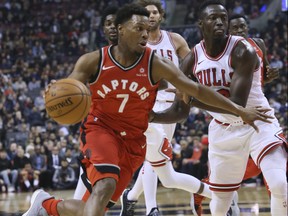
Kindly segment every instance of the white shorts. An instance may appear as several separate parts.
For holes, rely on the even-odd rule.
[[[170,143],[173,136],[175,130],[176,124],[161,124],[149,123],[149,125],[147,131],[145,132],[147,145],[146,156],[146,160],[150,162],[152,166],[160,166],[166,163],[167,161],[172,159],[172,147],[171,143]]]
[[[277,120],[276,119],[270,124],[260,121],[256,121],[255,123],[259,129],[259,134],[249,125],[245,124],[238,126],[225,126],[218,123],[214,120],[209,124],[209,162],[211,170],[209,181],[211,190],[218,191],[227,191],[236,190],[240,187],[246,168],[248,158],[250,154],[255,163],[259,166],[261,159],[272,149],[277,146],[281,145],[286,141],[281,138],[282,131]]]

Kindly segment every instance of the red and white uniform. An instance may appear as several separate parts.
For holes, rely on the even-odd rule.
[[[245,171],[249,153],[258,167],[262,158],[273,148],[283,143],[282,135],[282,131],[276,118],[272,120],[272,124],[259,121],[255,122],[259,129],[259,134],[250,126],[243,123],[242,119],[233,115],[219,113],[209,112],[214,118],[209,127],[209,159],[211,168],[210,183],[211,190],[220,191],[235,190],[239,188]],[[245,39],[237,36],[229,36],[226,47],[222,53],[215,58],[209,56],[205,50],[204,42],[202,41],[194,47],[195,57],[195,62],[193,72],[195,76],[201,84],[211,87],[216,91],[228,97],[231,82],[234,70],[231,66],[231,54],[233,49],[238,42]],[[247,107],[253,107],[260,106],[271,109],[267,114],[274,116],[274,112],[263,93],[261,85],[261,66],[253,72],[254,73],[251,90],[247,102]],[[226,173],[224,170],[230,170]]]
[[[248,38],[247,40],[254,48],[259,58],[261,69],[261,83],[263,87],[264,81],[264,64],[263,59],[264,55],[261,49],[257,44],[252,38]]]
[[[113,57],[111,53],[112,46],[101,48],[101,59],[97,73],[90,81],[90,89],[92,93],[92,104],[90,112],[88,116],[83,122],[81,126],[81,150],[85,158],[81,161],[85,166],[88,178],[92,185],[98,180],[107,177],[112,177],[118,181],[117,187],[115,193],[112,197],[112,201],[117,201],[123,191],[129,183],[133,174],[136,170],[144,161],[146,150],[146,138],[144,134],[148,125],[148,113],[152,110],[156,97],[158,84],[154,84],[151,78],[151,65],[153,58],[153,51],[147,48],[135,63],[129,67],[125,67],[119,64]]]
[[[172,159],[172,148],[170,142],[174,134],[176,123],[170,124],[163,124],[149,123],[149,126],[145,134],[147,138],[147,148],[146,159],[150,162],[152,166],[160,166],[166,163],[166,161]],[[154,43],[148,42],[147,46],[153,50],[154,50],[156,54],[161,56],[170,60],[179,68],[179,60],[176,51],[176,49],[169,32],[161,30],[161,36],[158,42]],[[175,94],[167,92],[164,90],[160,90],[157,94],[156,101],[152,111],[156,111],[154,112],[162,111],[170,107],[174,100]],[[168,88],[176,88],[169,83],[168,82]]]

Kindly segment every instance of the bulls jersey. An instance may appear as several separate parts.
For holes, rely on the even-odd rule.
[[[112,46],[108,46],[101,49],[101,60],[98,73],[90,83],[90,87],[92,94],[92,100],[93,104],[89,114],[92,115],[107,126],[124,137],[131,138],[142,136],[148,125],[148,113],[151,111],[155,101],[158,85],[159,84],[154,84],[151,78],[151,66],[154,54],[150,48],[146,48],[144,52],[134,64],[128,67],[124,67],[115,60],[111,53]]]
[[[227,41],[226,46],[224,50],[219,56],[215,57],[211,57],[206,53],[203,40],[194,47],[195,58],[195,62],[193,70],[194,75],[201,84],[208,86],[212,88],[216,91],[227,97],[231,96],[230,95],[229,90],[234,70],[231,66],[231,54],[233,49],[240,40],[244,40],[244,38],[230,35]],[[263,93],[261,86],[261,68],[259,65],[259,68],[255,69],[250,93],[248,97],[247,107],[256,107],[254,106],[270,107],[268,102]],[[238,122],[242,122],[240,117],[233,116],[233,115],[209,112],[213,117],[222,122],[229,123]]]
[[[252,38],[248,38],[247,40],[254,48],[259,58],[260,63],[261,67],[261,82],[262,86],[264,84],[264,80],[262,79],[264,79],[263,74],[264,76],[264,66],[263,59],[264,55],[261,49],[257,44]]]
[[[171,60],[178,68],[179,66],[179,60],[176,52],[176,48],[174,44],[173,43],[170,33],[164,30],[160,30],[161,34],[161,36],[158,42],[153,43],[148,41],[147,46],[151,48],[157,54],[165,58]],[[157,92],[156,104],[153,109],[155,111],[160,111],[164,110],[162,106],[160,110],[160,107],[157,106],[157,102],[166,102],[168,101],[166,109],[170,106],[171,106],[171,102],[174,100],[175,94],[166,92],[165,90],[161,90]],[[175,88],[172,84],[168,83],[168,88]]]

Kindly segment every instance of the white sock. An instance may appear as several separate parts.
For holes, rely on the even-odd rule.
[[[82,180],[81,176],[83,172],[82,166],[81,168],[80,166],[80,170],[78,182],[76,188],[74,192],[73,199],[80,200],[82,200],[83,197],[86,192],[87,189]]]
[[[137,179],[131,190],[129,192],[127,196],[128,200],[136,200],[136,202],[143,191],[142,177],[143,167],[143,165],[139,172]]]
[[[191,193],[195,193],[199,191],[201,185],[201,181],[194,177],[190,175],[185,174],[176,172],[173,168],[171,161],[169,161],[163,166],[159,167],[155,167],[154,169],[163,185],[168,188],[176,188],[184,190]],[[203,192],[200,194],[211,199],[212,195],[208,185],[205,182],[204,185]]]
[[[142,181],[144,190],[144,194],[146,207],[146,215],[148,215],[150,213],[151,209],[157,207],[156,195],[157,191],[158,179],[157,175],[154,171],[150,163],[146,161],[144,163],[144,171],[142,175]]]

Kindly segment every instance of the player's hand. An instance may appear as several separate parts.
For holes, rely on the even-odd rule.
[[[49,84],[47,85],[45,89],[45,93],[43,95],[44,100],[45,99],[45,95],[49,90],[51,86],[55,83],[56,83],[56,80],[51,80]]]
[[[272,110],[268,108],[256,107],[254,108],[241,108],[241,112],[240,116],[244,122],[248,124],[254,128],[258,133],[259,131],[259,130],[257,126],[255,125],[255,121],[258,120],[269,123],[271,123],[272,122],[268,119],[272,119],[275,117],[265,114],[265,112]]]
[[[273,81],[273,80],[278,78],[279,76],[279,68],[270,68],[270,66],[266,66],[266,72],[265,83],[269,83]]]
[[[173,89],[169,88],[165,90],[167,92],[174,93],[177,97],[178,98],[182,100],[187,104],[188,104],[190,100],[190,96],[185,93],[181,92],[177,89]]]

